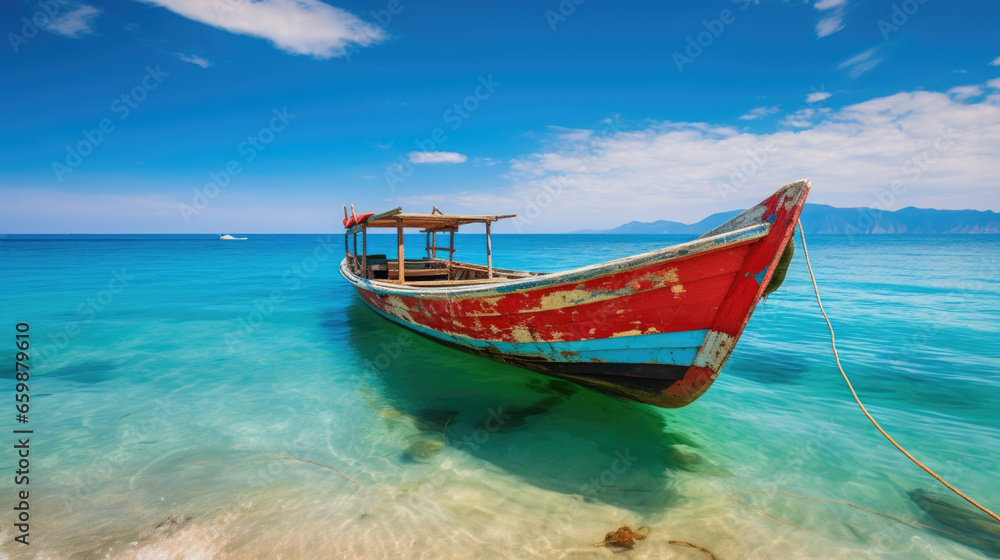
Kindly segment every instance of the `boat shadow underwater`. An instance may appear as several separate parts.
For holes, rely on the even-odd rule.
[[[359,389],[364,402],[389,424],[401,421],[414,427],[409,446],[400,450],[401,464],[435,461],[435,455],[447,446],[465,452],[539,488],[619,506],[644,514],[662,511],[678,500],[669,479],[680,472],[725,478],[733,474],[708,459],[700,441],[705,441],[690,413],[674,420],[668,413],[643,405],[614,399],[567,382],[447,348],[371,313],[359,300],[352,301],[342,315],[325,321],[331,336],[345,334],[364,371]]]

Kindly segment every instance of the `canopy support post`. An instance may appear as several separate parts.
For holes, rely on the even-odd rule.
[[[403,222],[400,218],[396,220],[397,228],[398,260],[398,282],[401,284],[405,282],[404,253]]]
[[[352,267],[356,274],[360,272],[358,269],[358,252],[357,248],[358,242],[357,244],[358,238],[356,231],[353,235],[353,247],[354,251],[353,260],[353,267]]]
[[[455,250],[454,249],[454,243],[455,233],[458,227],[454,227],[449,230],[449,242],[448,265],[448,280],[454,280],[454,271],[452,267],[453,263]]]
[[[367,260],[367,227],[362,227],[362,276],[367,279],[369,275],[368,273]]]
[[[493,278],[492,258],[491,237],[491,222],[487,221],[486,224],[486,237],[487,259],[487,278]]]

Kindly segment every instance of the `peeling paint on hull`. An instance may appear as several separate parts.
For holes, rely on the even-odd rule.
[[[352,273],[345,260],[340,270],[368,306],[384,317],[439,342],[505,363],[568,380],[615,396],[663,407],[682,407],[704,394],[724,365],[763,292],[792,233],[810,188],[807,180],[785,186],[762,203],[694,241],[645,254],[565,272],[534,276],[520,280],[456,287],[423,287],[368,280]]]

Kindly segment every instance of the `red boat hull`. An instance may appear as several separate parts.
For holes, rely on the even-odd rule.
[[[422,288],[367,280],[354,275],[346,265],[341,268],[365,303],[385,317],[443,343],[503,362],[565,379],[624,398],[663,407],[681,407],[700,397],[719,374],[766,288],[796,224],[809,189],[808,180],[787,185],[760,204],[695,241],[647,254],[562,273],[536,276],[517,281],[460,288]]]

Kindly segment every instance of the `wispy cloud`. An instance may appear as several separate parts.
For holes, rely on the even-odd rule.
[[[876,66],[883,61],[882,57],[876,56],[877,48],[872,48],[846,60],[838,65],[838,69],[847,69],[850,77],[853,79],[858,77]]]
[[[457,163],[462,163],[467,160],[467,156],[459,153],[451,152],[410,152],[407,159],[412,163],[424,164]]]
[[[989,65],[996,66],[1000,66],[1000,56],[999,56],[993,60],[989,63]]]
[[[868,60],[872,57],[875,51],[875,48],[872,48],[846,60],[838,64],[838,68],[844,68],[855,65],[863,61]]]
[[[498,199],[519,201],[503,209],[520,213],[544,192],[558,197],[558,203],[547,206],[529,229],[552,231],[616,226],[625,221],[667,219],[691,222],[710,213],[754,204],[783,184],[805,176],[814,180],[813,201],[841,206],[874,206],[880,203],[875,195],[902,178],[906,186],[894,199],[896,206],[996,209],[996,161],[1000,161],[1000,77],[981,86],[985,96],[977,102],[960,101],[947,92],[914,91],[898,93],[835,109],[811,107],[795,114],[797,129],[754,134],[723,125],[682,122],[658,122],[641,129],[606,134],[598,144],[591,138],[572,141],[557,137],[546,141],[541,151],[514,159],[509,189],[495,193]],[[755,174],[738,175],[751,157],[761,162]],[[719,186],[731,186],[737,176],[736,190],[723,200]],[[943,134],[948,136],[948,149],[935,152]]]
[[[180,60],[194,64],[199,66],[203,68],[208,68],[214,64],[201,56],[193,55],[189,56],[178,52],[177,56]]]
[[[738,117],[739,119],[746,120],[754,120],[763,118],[778,112],[780,111],[780,106],[760,106],[762,107],[757,107]]]
[[[195,0],[140,0],[163,7],[185,17],[229,32],[268,39],[281,49],[292,53],[309,55],[319,58],[329,58],[343,56],[349,46],[369,46],[384,40],[387,36],[383,30],[342,9],[331,6],[317,0],[215,0],[211,1]]]
[[[954,96],[956,100],[962,101],[974,97],[980,96],[983,92],[981,86],[957,86],[952,88],[947,92]]]
[[[842,14],[837,14],[821,19],[817,24],[815,29],[818,38],[820,38],[828,36],[844,28],[843,19]]]
[[[846,0],[819,0],[814,4],[814,8],[821,11],[830,13],[825,14],[816,25],[815,31],[818,38],[826,37],[844,28],[844,19]]]
[[[817,109],[811,108],[805,108],[788,115],[779,122],[783,126],[793,128],[806,128],[811,127],[818,118],[825,114],[830,112],[830,108],[821,108]]]
[[[95,19],[101,12],[101,10],[91,5],[84,4],[76,6],[72,11],[52,19],[45,25],[46,29],[56,34],[71,38],[77,38],[85,34],[93,33],[93,27]]]
[[[831,97],[833,95],[831,93],[823,91],[817,91],[807,94],[806,99],[806,103],[811,104],[818,103]]]
[[[453,206],[458,208],[476,213],[482,212],[484,208],[512,208],[519,202],[516,198],[487,192],[467,191],[449,193],[446,198],[438,194],[418,195],[398,198],[398,202],[404,207],[418,206],[442,205],[441,200],[447,200],[449,207],[444,209],[446,211],[451,210]]]

